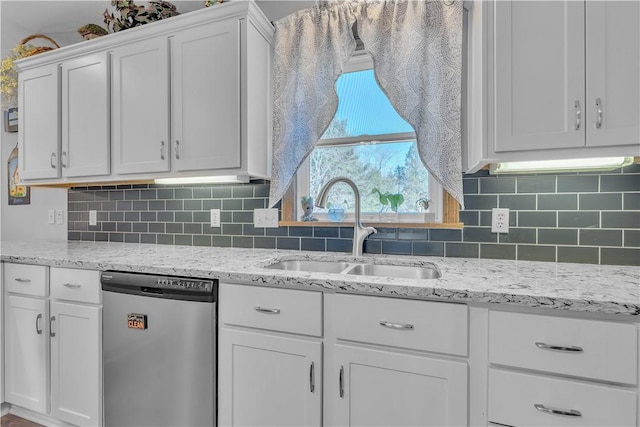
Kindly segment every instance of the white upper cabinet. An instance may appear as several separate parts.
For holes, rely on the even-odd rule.
[[[60,138],[59,101],[59,69],[57,64],[51,64],[23,71],[19,75],[19,113],[18,117],[19,125],[19,141],[20,155],[19,159],[21,179],[32,180],[56,178],[60,177],[59,157]]]
[[[202,26],[176,33],[171,39],[172,135],[174,168],[178,171],[235,168],[241,167],[240,136],[240,35],[240,21],[231,20],[212,25]]]
[[[49,184],[129,181],[133,180],[148,181],[156,178],[233,175],[247,181],[250,177],[270,178],[271,113],[271,66],[273,27],[253,1],[225,3],[214,8],[205,8],[165,20],[59,49],[19,61],[20,80],[19,119],[21,174],[26,183]]]
[[[495,86],[495,152],[521,150],[577,147],[585,145],[584,100],[585,73],[584,68],[584,5],[574,0],[544,2],[522,1],[496,1],[495,6],[495,49],[493,78]]]
[[[109,110],[109,94],[108,61],[106,51],[63,62],[62,67],[62,150],[60,154],[60,163],[64,177],[81,177],[99,175],[108,175],[110,171]]]
[[[168,42],[166,38],[159,37],[125,45],[117,48],[112,53],[112,75],[113,79],[112,96],[112,140],[114,151],[114,173],[119,174],[166,172],[170,170],[169,155],[169,73]]]
[[[636,1],[553,1],[501,0],[475,3],[469,15],[468,55],[466,143],[464,169],[473,172],[486,164],[508,161],[548,160],[614,156],[635,156],[640,152],[640,7]]]
[[[587,44],[586,57],[587,70],[586,74],[587,84],[586,88],[587,146],[604,146],[634,144],[638,145],[640,140],[640,3],[636,1],[586,1]],[[636,155],[640,152],[639,146]]]

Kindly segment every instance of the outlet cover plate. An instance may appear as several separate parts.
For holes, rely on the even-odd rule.
[[[493,208],[492,210],[491,233],[509,233],[509,208]]]
[[[64,219],[63,210],[59,209],[60,210],[55,210],[55,223],[58,225],[62,225]]]
[[[97,224],[97,211],[95,210],[89,210],[89,226],[96,226]]]
[[[220,209],[210,209],[210,225],[212,228],[221,226],[220,221],[221,213]]]
[[[259,228],[279,228],[278,219],[278,209],[254,209],[254,227]]]

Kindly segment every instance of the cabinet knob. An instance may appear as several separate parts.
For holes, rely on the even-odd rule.
[[[175,156],[176,160],[179,160],[180,158],[180,141],[178,140],[176,140],[175,145]]]
[[[408,323],[404,324],[395,323],[389,322],[383,320],[379,322],[380,325],[388,328],[395,329],[403,329],[412,330],[414,329],[414,325]]]
[[[61,154],[61,165],[63,168],[67,168],[67,164],[66,159],[67,161],[67,154],[64,150]]]
[[[340,398],[344,398],[344,368],[345,367],[341,366],[339,372],[339,396]]]
[[[160,154],[161,160],[164,160],[165,158],[165,143],[166,142],[162,141],[160,143]]]
[[[581,412],[573,409],[569,410],[565,410],[545,407],[545,405],[541,404],[534,404],[535,409],[542,412],[553,415],[561,416],[576,417],[580,417],[582,416]]]
[[[51,153],[50,161],[51,167],[55,169],[56,167],[56,153]]]
[[[43,316],[42,314],[38,314],[35,321],[35,326],[37,335],[38,335],[42,334],[42,329],[40,325],[40,321],[42,320]]]
[[[539,348],[545,350],[561,352],[580,353],[584,351],[582,347],[576,346],[565,346],[553,345],[547,344],[543,342],[535,342],[535,345]]]
[[[596,98],[596,128],[599,129],[601,128],[603,119],[603,112],[602,103],[600,98]]]
[[[280,314],[280,309],[278,308],[265,308],[258,306],[253,306],[254,310],[260,312],[260,313],[271,314]]]
[[[54,326],[53,326],[55,322],[56,318],[57,317],[54,316],[50,317],[50,337],[55,337],[56,335],[56,333],[54,331]]]
[[[574,128],[576,131],[580,129],[581,121],[581,109],[579,100],[576,100],[574,104],[575,112],[575,123]]]
[[[309,377],[310,384],[310,392],[313,393],[314,393],[315,389],[315,367],[314,362],[311,362],[310,367],[310,374],[309,372],[310,378]]]
[[[18,278],[14,278],[15,281],[21,283],[30,283],[31,281],[30,279]]]

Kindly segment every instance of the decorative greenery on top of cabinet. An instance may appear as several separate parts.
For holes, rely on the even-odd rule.
[[[226,3],[80,43],[16,62],[20,72],[19,133],[21,178],[30,185],[64,185],[97,182],[150,181],[157,178],[230,176],[245,182],[251,177],[268,178],[270,174],[271,119],[270,114],[270,73],[273,27],[253,1]]]

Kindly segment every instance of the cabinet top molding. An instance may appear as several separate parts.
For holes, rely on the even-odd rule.
[[[248,17],[253,24],[269,42],[273,38],[274,29],[267,18],[253,0],[227,2],[214,7],[204,8],[170,18],[154,22],[130,29],[111,34],[91,40],[84,41],[20,60],[15,63],[16,69],[20,72],[31,68],[54,63],[91,53],[113,49],[126,44],[160,36],[171,37],[174,33],[205,24],[235,18],[239,20]]]

